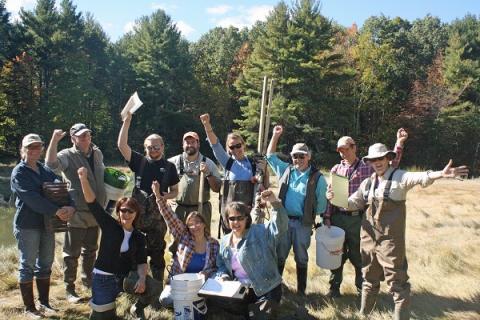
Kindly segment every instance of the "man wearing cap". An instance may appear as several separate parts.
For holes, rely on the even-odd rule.
[[[159,213],[151,187],[153,181],[158,181],[160,185],[161,191],[165,199],[175,199],[178,193],[178,185],[179,179],[174,165],[163,158],[164,154],[164,142],[162,137],[157,134],[151,134],[144,140],[145,156],[137,152],[132,150],[128,144],[128,132],[132,119],[132,114],[128,112],[123,122],[118,139],[118,146],[122,155],[128,163],[129,167],[135,174],[135,186],[132,195],[135,198],[143,205],[144,212],[142,215],[140,230],[145,233],[147,241],[147,253],[150,257],[150,269],[152,273],[152,277],[158,281],[163,282],[165,265],[164,254],[166,246],[165,238],[167,227],[163,218]],[[142,310],[137,310],[139,314]]]
[[[167,160],[171,162],[176,166],[177,172],[180,178],[179,189],[179,193],[176,200],[177,204],[175,211],[177,217],[184,222],[189,213],[193,211],[198,211],[199,203],[200,172],[203,172],[205,177],[203,195],[202,213],[207,222],[207,228],[210,228],[212,209],[211,203],[209,202],[210,194],[210,189],[216,192],[220,192],[221,182],[221,178],[217,167],[213,161],[203,155],[199,152],[200,144],[199,137],[196,132],[186,132],[183,137],[183,153],[182,153]]]
[[[451,178],[468,174],[468,167],[462,166],[453,168],[451,159],[442,171],[408,172],[392,167],[389,163],[396,156],[395,152],[389,150],[382,143],[377,143],[369,147],[368,154],[362,160],[374,168],[374,172],[371,177],[363,181],[357,191],[348,198],[348,210],[362,210],[366,208],[365,214],[362,220],[360,239],[361,239],[360,247],[362,260],[362,270],[364,281],[362,286],[361,313],[366,316],[372,311],[380,288],[380,281],[386,280],[395,304],[394,320],[405,320],[410,318],[410,285],[408,281],[405,242],[406,208],[406,193],[417,184],[426,187],[441,178]],[[335,195],[330,188],[326,197],[331,201]]]
[[[74,201],[77,211],[68,224],[68,229],[66,233],[63,250],[64,270],[64,280],[66,287],[67,300],[74,303],[80,300],[75,290],[75,284],[79,256],[82,255],[82,282],[88,289],[91,285],[91,279],[96,255],[99,230],[96,220],[85,202],[77,172],[80,167],[89,167],[88,179],[99,202],[103,204],[106,198],[104,183],[104,170],[103,155],[99,148],[92,143],[91,131],[85,124],[77,123],[71,127],[70,132],[72,147],[57,152],[58,142],[67,134],[60,129],[54,130],[46,155],[46,165],[58,173],[62,172],[69,184],[69,190]]]
[[[336,298],[341,297],[340,288],[343,278],[343,266],[347,259],[351,262],[355,270],[355,285],[360,295],[362,288],[362,281],[360,247],[360,231],[363,211],[359,210],[349,211],[348,209],[336,207],[329,203],[323,219],[324,224],[328,226],[333,225],[339,227],[345,231],[345,235],[344,252],[342,256],[342,262],[340,267],[332,271],[329,282],[330,286],[327,296],[331,298]],[[341,155],[342,161],[331,169],[331,174],[335,174],[347,177],[349,181],[349,195],[352,195],[358,188],[363,180],[370,177],[374,171],[372,167],[357,157],[357,149],[355,141],[350,136],[344,136],[339,139],[337,143],[337,152]],[[401,127],[397,132],[397,140],[395,145],[396,155],[392,162],[392,166],[397,168],[402,156],[404,143],[408,137],[407,132]]]
[[[327,203],[325,196],[327,185],[325,179],[320,172],[310,163],[311,157],[311,153],[307,145],[303,143],[298,143],[294,145],[290,154],[291,155],[293,164],[291,165],[279,159],[275,153],[278,141],[283,131],[282,126],[276,125],[273,130],[273,134],[267,150],[267,160],[273,170],[279,179],[279,183],[280,187],[279,196],[287,212],[289,218],[288,229],[288,233],[282,236],[279,240],[277,246],[277,253],[280,273],[282,274],[290,249],[293,246],[297,277],[297,291],[302,294],[305,294],[307,277],[308,255],[307,251],[310,245],[312,230],[315,220],[316,215],[320,215],[325,211]]]

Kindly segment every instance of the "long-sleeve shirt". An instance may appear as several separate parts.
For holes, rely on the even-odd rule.
[[[242,160],[238,160],[232,157],[234,161],[232,165],[230,170],[228,172],[228,176],[224,179],[235,181],[250,181],[252,177],[255,173],[252,173],[252,166],[250,162],[246,156]],[[211,144],[212,149],[215,157],[222,166],[224,169],[228,161],[231,157],[225,150],[221,144],[217,140],[217,144]]]
[[[362,160],[357,158],[355,162],[350,165],[344,160],[337,164],[332,168],[330,172],[342,176],[349,177],[349,196],[356,192],[363,181],[368,178],[375,172],[372,166]],[[397,144],[395,146],[396,157],[392,161],[392,167],[397,168],[400,162],[403,155],[403,147]],[[324,216],[325,219],[329,219],[334,212],[334,207],[329,201],[327,208],[327,210]],[[343,208],[339,209],[342,210]]]
[[[169,205],[167,204],[165,199],[161,199],[157,201],[160,211],[166,222],[168,227],[174,238],[179,243],[172,267],[172,275],[184,273],[190,263],[195,252],[195,241],[185,225],[176,215]],[[207,278],[214,272],[216,271],[216,259],[219,249],[219,244],[217,240],[208,236],[207,239],[205,264],[202,271]]]
[[[43,182],[51,182],[60,181],[60,178],[51,170],[42,163],[37,162],[38,172],[27,166],[25,161],[21,160],[19,164],[13,169],[11,177],[11,189],[16,197],[15,203],[16,207],[16,211],[13,224],[15,228],[34,229],[45,229],[44,219],[48,219],[54,216],[59,207],[55,204],[43,196]]]

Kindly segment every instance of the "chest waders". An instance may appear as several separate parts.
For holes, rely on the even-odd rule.
[[[386,183],[383,198],[375,199],[375,186],[376,174],[372,175],[367,193],[372,195],[368,200],[368,207],[362,221],[361,236],[361,248],[363,280],[361,307],[360,313],[368,315],[373,309],[380,286],[380,281],[386,280],[390,292],[393,296],[395,305],[394,320],[405,320],[410,318],[410,285],[408,281],[405,242],[406,210],[405,201],[395,201],[390,198],[390,189],[395,169],[390,175]]]
[[[179,183],[179,192],[176,200],[179,205],[190,206],[198,206],[199,195],[200,179],[200,174],[196,173],[192,174],[185,172],[184,167],[184,161],[183,156],[180,157],[179,176],[181,177]],[[210,191],[208,181],[205,181],[204,187],[203,198],[205,203],[209,201]],[[206,160],[205,156],[203,156],[202,162],[205,162]]]

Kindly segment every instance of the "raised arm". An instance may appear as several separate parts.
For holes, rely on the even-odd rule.
[[[177,241],[181,239],[188,231],[185,225],[176,215],[169,205],[168,205],[165,197],[161,195],[160,189],[160,185],[157,181],[153,181],[152,186],[152,190],[156,198],[156,202],[158,206],[159,210],[165,221],[172,235]]]
[[[79,179],[81,183],[82,189],[84,196],[85,200],[87,203],[91,203],[95,202],[96,198],[95,194],[92,189],[88,180],[88,170],[84,167],[80,167],[77,171]]]
[[[132,118],[132,114],[128,111],[127,114],[124,120],[121,128],[119,134],[117,144],[120,151],[122,155],[127,162],[130,162],[131,157],[131,153],[132,151],[128,144],[128,133]]]
[[[399,128],[396,136],[397,138],[396,143],[394,149],[396,156],[391,162],[392,167],[397,168],[398,168],[403,155],[403,149],[405,141],[408,139],[408,135],[407,131],[403,128]]]
[[[277,148],[278,141],[283,132],[283,127],[279,125],[276,125],[273,129],[272,137],[269,143],[267,150],[267,155],[269,155],[275,153]]]
[[[47,147],[45,162],[47,166],[53,169],[57,169],[58,165],[57,153],[58,151],[58,144],[59,142],[66,134],[67,133],[60,129],[55,129],[53,132],[48,148]]]
[[[207,137],[209,141],[212,145],[217,143],[218,141],[218,139],[215,133],[214,132],[210,122],[210,117],[208,113],[200,116],[200,119],[204,127]]]

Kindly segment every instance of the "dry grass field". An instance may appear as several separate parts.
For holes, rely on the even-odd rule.
[[[412,304],[412,319],[480,319],[480,200],[480,179],[466,181],[448,180],[439,181],[427,189],[417,187],[410,192],[408,197],[407,234],[407,253],[409,264],[409,272],[413,295]],[[289,258],[284,276],[284,294],[280,310],[282,319],[361,319],[357,313],[360,299],[355,295],[352,266],[347,263],[345,279],[342,288],[343,297],[331,302],[324,297],[328,290],[328,270],[322,270],[315,265],[315,243],[313,237],[310,251],[309,275],[306,299],[296,295],[296,278],[293,258]],[[22,305],[16,282],[17,272],[17,250],[13,247],[0,249],[0,318],[13,320],[22,319]],[[88,304],[69,305],[65,301],[62,281],[61,260],[61,236],[57,244],[57,258],[54,265],[52,296],[53,304],[60,309],[58,316],[52,319],[87,319],[89,312]],[[370,318],[374,320],[391,319],[392,300],[383,285],[375,311]],[[130,319],[127,315],[131,302],[125,295],[118,299],[117,314],[124,319]],[[160,312],[147,308],[146,312],[150,319],[172,319],[172,311],[165,310]],[[82,294],[87,302],[89,292],[83,290]],[[216,223],[212,223],[215,228],[212,232],[216,234]]]

